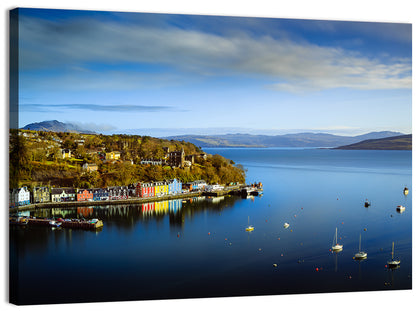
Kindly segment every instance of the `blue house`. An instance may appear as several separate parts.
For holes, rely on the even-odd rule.
[[[182,193],[182,182],[179,180],[175,178],[173,179],[168,181],[168,194],[177,194]]]
[[[107,189],[97,188],[95,189],[93,189],[93,199],[94,201],[98,201],[109,200],[109,194]]]

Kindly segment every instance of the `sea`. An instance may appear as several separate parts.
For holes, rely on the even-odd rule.
[[[228,297],[405,290],[412,289],[412,151],[367,151],[308,148],[203,148],[206,153],[219,154],[245,167],[247,183],[263,183],[263,195],[244,198],[238,196],[206,197],[142,204],[41,210],[27,213],[34,217],[97,218],[103,220],[104,227],[97,231],[24,226],[10,226],[10,295],[17,304],[37,304],[191,298]],[[394,242],[394,258],[400,260],[400,266],[392,270],[386,263],[392,258],[392,243]],[[343,251],[336,253],[331,251],[337,229],[337,243],[343,244]],[[367,252],[367,260],[357,260],[354,256],[359,250]],[[399,204],[406,208],[401,214],[395,210]],[[249,233],[244,229],[251,224],[255,229]],[[404,187],[410,188],[407,196],[403,191]],[[368,207],[364,206],[366,199],[372,204]]]

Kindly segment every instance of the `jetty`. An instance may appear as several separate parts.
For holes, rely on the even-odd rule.
[[[63,218],[53,219],[46,218],[24,217],[26,218],[19,217],[19,220],[16,220],[10,217],[10,224],[30,225],[41,226],[54,227],[58,227],[76,229],[83,229],[90,230],[101,229],[103,226],[103,222],[98,219],[85,220],[75,219],[61,219]],[[25,220],[23,223],[23,219]]]

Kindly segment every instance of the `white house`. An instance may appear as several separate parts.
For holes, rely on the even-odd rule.
[[[27,188],[26,186],[20,188],[12,190],[10,196],[10,206],[16,207],[30,204],[30,192]]]
[[[72,188],[52,188],[51,195],[52,202],[74,201],[76,200],[76,193],[74,189]]]
[[[207,185],[205,188],[205,190],[210,192],[213,191],[220,191],[224,189],[224,187],[218,184],[213,184],[215,185]]]

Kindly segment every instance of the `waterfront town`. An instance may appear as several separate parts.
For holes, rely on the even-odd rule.
[[[18,207],[32,204],[53,202],[51,203],[78,201],[76,202],[91,201],[126,200],[132,198],[153,198],[151,197],[161,198],[168,195],[175,195],[179,194],[212,189],[222,190],[224,188],[219,185],[212,185],[208,186],[204,180],[195,181],[184,184],[176,178],[168,181],[150,182],[141,182],[125,186],[119,186],[104,188],[85,189],[67,188],[50,188],[46,186],[36,187],[31,191],[25,186],[11,190],[10,201],[10,207]]]
[[[9,206],[13,208],[46,203],[55,204],[65,202],[89,202],[116,201],[143,198],[163,198],[200,192],[211,192],[235,189],[246,184],[244,168],[218,155],[210,155],[190,143],[136,136],[122,135],[105,136],[105,135],[23,130],[11,131],[10,144],[10,187]]]

